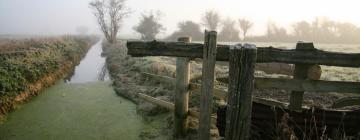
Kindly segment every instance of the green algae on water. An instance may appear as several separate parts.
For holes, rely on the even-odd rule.
[[[22,106],[17,110],[8,114],[7,120],[0,127],[0,140],[20,140],[24,139],[29,140],[79,140],[116,140],[120,139],[135,140],[139,139],[139,135],[143,126],[142,117],[136,114],[136,105],[131,102],[116,95],[110,85],[110,82],[97,82],[81,84],[67,84],[60,81],[58,84],[43,91],[43,93],[26,104]]]

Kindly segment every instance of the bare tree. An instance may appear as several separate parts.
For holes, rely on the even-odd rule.
[[[192,38],[192,40],[196,41],[200,41],[204,39],[203,34],[201,30],[200,25],[192,21],[188,20],[189,21],[186,21],[178,23],[178,30],[173,33],[168,37],[167,36],[167,40],[175,40],[179,37],[188,36]]]
[[[126,16],[130,13],[128,9],[126,8],[125,4],[125,0],[95,0],[91,2],[90,1],[89,5],[93,10],[96,18],[101,30],[104,34],[107,40],[111,43],[115,43],[116,41],[116,37],[121,25],[121,23],[125,16]]]
[[[239,20],[240,30],[241,28],[243,35],[243,39],[244,41],[249,30],[253,25],[253,22],[247,19],[244,18],[240,19]]]
[[[301,22],[297,22],[292,25],[294,32],[295,37],[302,38],[309,38],[311,33],[312,28],[310,24],[311,23],[309,23],[305,21],[299,21]]]
[[[141,34],[141,39],[146,40],[151,40],[155,39],[156,35],[160,33],[161,31],[165,30],[165,29],[162,24],[159,23],[160,17],[160,12],[157,12],[157,14],[155,14],[152,12],[150,12],[147,16],[144,12],[144,15],[143,13],[139,24],[133,28],[135,31]]]
[[[202,20],[202,25],[206,27],[209,30],[216,31],[220,25],[221,19],[220,14],[217,12],[213,10],[208,10],[210,11],[205,12],[201,20]]]
[[[271,41],[286,41],[290,38],[289,37],[287,33],[287,30],[283,27],[277,25],[276,23],[269,21],[267,25],[267,36],[270,42]]]
[[[337,30],[335,21],[333,21],[327,17],[316,17],[314,21],[312,23],[312,31],[314,36],[314,40],[321,42],[325,42],[329,40],[333,40],[336,38],[336,34]]]
[[[232,42],[241,40],[239,38],[239,31],[236,27],[235,24],[236,26],[236,21],[231,19],[232,18],[227,18],[227,19],[223,21],[223,26],[218,36],[219,40],[221,41]]]
[[[359,28],[355,25],[351,23],[344,22],[342,23],[337,23],[338,32],[337,32],[339,40],[338,42],[352,42],[356,41],[360,34],[360,28]]]

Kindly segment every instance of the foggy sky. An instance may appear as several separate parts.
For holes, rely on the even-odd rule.
[[[132,29],[139,21],[141,13],[153,10],[160,10],[163,14],[161,22],[165,25],[166,31],[160,35],[163,36],[167,35],[175,30],[178,22],[188,20],[192,20],[196,22],[200,22],[201,15],[208,9],[218,10],[224,18],[229,17],[236,19],[240,17],[247,17],[255,22],[254,28],[249,33],[253,35],[262,34],[265,30],[267,21],[274,21],[279,25],[289,27],[293,22],[301,20],[311,21],[317,16],[326,16],[333,20],[339,20],[353,23],[359,25],[360,23],[360,10],[358,2],[354,0],[274,0],[270,1],[266,0],[176,0],[127,0],[127,6],[131,9],[132,13],[129,17],[125,19],[119,34],[121,36],[128,36],[133,37],[137,35]],[[0,0],[0,34],[21,34],[44,35],[72,34],[76,33],[76,27],[83,26],[90,28],[90,33],[100,33],[88,4],[92,0]]]

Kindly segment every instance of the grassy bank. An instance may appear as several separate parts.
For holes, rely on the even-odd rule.
[[[51,38],[24,39],[18,40],[10,40],[6,39],[0,40],[0,115],[3,120],[5,114],[9,111],[16,108],[17,105],[29,99],[29,98],[38,94],[40,90],[53,84],[58,80],[66,75],[73,70],[74,66],[78,64],[89,48],[97,39],[93,37],[86,37],[64,36],[63,37]]]

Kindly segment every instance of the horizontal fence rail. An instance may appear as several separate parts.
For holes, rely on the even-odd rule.
[[[286,103],[281,102],[279,101],[268,99],[253,97],[253,102],[259,103],[271,106],[275,106],[279,107],[286,108]],[[165,83],[169,83],[174,84],[176,79],[171,77],[157,75],[149,73],[141,73],[143,76],[148,77],[155,80],[162,81]],[[216,88],[214,88],[214,97],[219,98],[217,99],[227,100],[227,94],[228,92],[222,89]],[[195,93],[197,94],[201,93],[201,84],[194,83],[190,83],[189,86],[189,90],[193,92],[191,93]]]
[[[333,81],[311,80],[288,79],[270,78],[255,78],[255,88],[258,89],[281,89],[290,90],[301,91],[322,92],[331,92],[352,93],[359,93],[360,95],[360,83],[358,82],[353,82]],[[164,80],[168,82],[174,82],[175,79],[170,77],[164,76],[160,76],[147,73],[141,73],[147,76],[151,76],[154,79],[160,80]],[[218,77],[220,78],[215,78],[219,81],[224,83],[228,83],[228,77]],[[200,87],[202,85],[194,83],[190,83],[190,89],[196,89]],[[214,95],[217,96],[225,97],[225,95]],[[216,94],[220,89],[215,89]]]
[[[355,82],[333,81],[312,80],[290,79],[268,78],[255,78],[255,88],[260,89],[281,89],[299,91],[323,92],[330,92],[351,93],[356,93],[360,94],[360,84],[359,82]],[[228,77],[220,77],[216,79],[221,82],[228,83]]]
[[[258,47],[257,50],[257,63],[265,63],[274,62],[294,64],[303,64],[336,66],[351,67],[360,67],[360,53],[344,53],[323,51],[317,49],[300,51],[293,49],[289,50],[270,47]],[[197,43],[170,42],[150,41],[152,42],[136,41],[127,41],[128,53],[129,54],[135,57],[148,56],[173,56],[180,57],[199,58],[203,58],[203,44]],[[229,49],[230,45],[222,45],[218,44],[216,58],[217,61],[229,61]]]
[[[287,103],[282,102],[270,99],[261,98],[255,97],[253,97],[253,102],[255,103],[259,103],[264,105],[273,106],[284,108],[287,108]],[[161,81],[165,83],[167,83],[174,84],[176,79],[171,77],[158,75],[154,74],[148,73],[143,72],[142,75],[151,79]],[[346,100],[339,100],[339,103],[334,103],[337,104],[333,106],[333,108],[337,108],[341,107],[350,106],[347,104],[357,104],[360,100],[360,99],[352,97],[348,97],[343,99],[350,99],[354,98],[356,100],[351,100],[351,103],[346,102]],[[214,97],[221,99],[226,100],[228,92],[222,89],[216,88],[214,88]],[[201,90],[201,84],[194,83],[190,83],[189,86],[189,90],[193,93],[197,94],[201,93],[200,88]],[[259,86],[259,83],[262,83],[255,80],[255,84],[254,88],[261,89],[265,89],[270,88],[275,89],[280,89],[278,88],[274,88],[277,86],[271,86],[267,85],[263,86]],[[221,78],[217,78],[217,80],[221,82],[228,83],[228,78],[222,77]],[[349,89],[344,89],[347,90],[356,90],[356,89],[360,90],[358,85],[351,87],[348,85]],[[262,81],[258,79],[272,80],[276,78],[254,78],[259,80],[257,80],[258,81]],[[348,110],[347,110],[336,110],[341,112],[343,112],[341,111],[348,112]],[[323,109],[328,111],[332,111],[332,109]],[[354,82],[344,82],[347,83],[352,83],[357,84]],[[288,80],[295,80],[293,79],[285,79]],[[168,107],[164,106],[162,106],[166,108]],[[302,108],[305,109],[309,109],[307,108]],[[359,93],[360,91],[356,92]],[[324,81],[327,82],[329,81]],[[274,84],[277,85],[279,84]]]
[[[174,112],[175,110],[175,104],[170,102],[165,101],[160,99],[155,98],[145,94],[139,93],[137,93],[137,96],[142,99],[155,105],[157,105],[161,107],[165,108],[170,111]],[[188,110],[188,115],[196,118],[200,118],[198,117],[200,116],[198,111],[191,109]],[[214,116],[211,116],[212,121],[213,123],[216,119],[216,116],[212,115]]]
[[[137,96],[142,99],[146,101],[159,106],[167,109],[170,111],[175,111],[175,107],[174,103],[169,102],[159,99],[149,96],[145,94],[139,93],[137,93]],[[198,118],[199,118],[199,112],[194,110],[188,110],[188,114],[193,117]],[[212,116],[212,121],[216,120],[216,117],[214,116]]]

